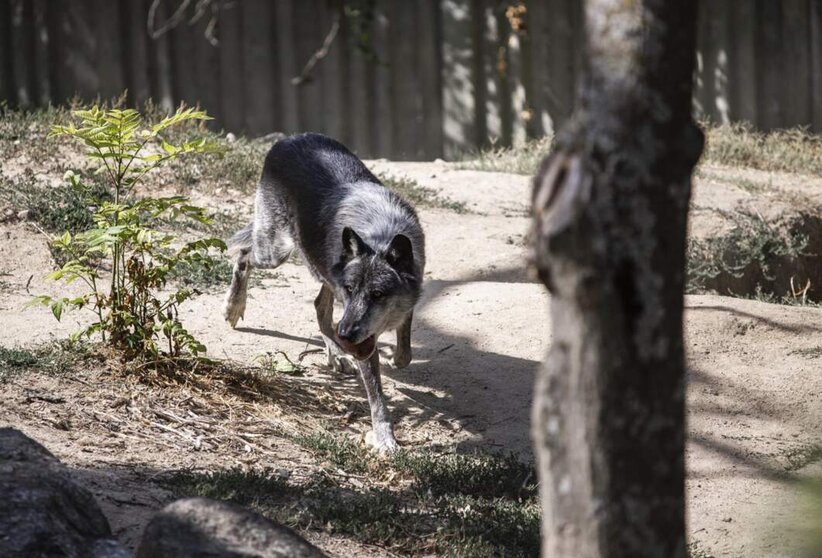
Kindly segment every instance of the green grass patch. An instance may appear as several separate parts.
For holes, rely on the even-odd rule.
[[[93,207],[102,200],[110,200],[111,196],[106,187],[93,179],[88,182],[88,191],[80,191],[67,184],[53,187],[38,179],[30,168],[21,175],[13,179],[6,178],[0,174],[0,201],[9,205],[17,211],[28,211],[27,219],[36,223],[44,230],[53,233],[71,232],[72,234],[90,229],[94,226]]]
[[[416,208],[433,208],[446,209],[458,213],[468,213],[469,211],[464,202],[454,200],[440,194],[433,189],[422,186],[413,179],[406,177],[400,177],[386,173],[378,173],[376,176],[386,187],[392,190],[404,198]]]
[[[775,280],[774,273],[785,261],[805,256],[809,238],[797,230],[779,223],[769,223],[757,214],[739,211],[721,213],[732,222],[731,228],[727,233],[704,239],[690,238],[687,247],[687,271],[688,277],[686,292],[695,293],[717,291],[723,294],[750,297],[782,297],[767,286]]]
[[[437,554],[447,556],[481,557],[500,556],[535,556],[539,550],[539,528],[540,514],[532,468],[509,456],[494,454],[454,455],[421,450],[404,451],[388,459],[381,459],[346,437],[322,431],[295,437],[295,441],[315,454],[322,466],[304,482],[296,483],[270,471],[244,472],[233,470],[202,474],[180,473],[167,480],[169,487],[182,496],[197,495],[229,500],[251,507],[260,513],[298,529],[320,529],[343,535],[364,543],[387,547],[401,555]]]
[[[233,271],[233,265],[230,260],[216,255],[212,261],[204,260],[195,260],[178,264],[173,271],[171,277],[178,283],[185,286],[205,290],[212,290],[216,288],[225,288],[230,284]]]
[[[82,360],[90,358],[91,354],[85,345],[64,343],[38,345],[32,348],[16,347],[6,347],[0,346],[0,383],[5,382],[26,371],[37,371],[51,373],[58,373],[74,368]]]

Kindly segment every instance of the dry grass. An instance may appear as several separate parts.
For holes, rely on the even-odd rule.
[[[798,128],[768,132],[758,132],[747,124],[715,125],[703,124],[706,134],[706,142],[702,160],[725,165],[773,171],[780,171],[807,174],[822,174],[822,136],[809,133],[805,128]]]
[[[812,134],[804,128],[798,128],[768,132],[759,132],[746,124],[716,125],[704,121],[701,125],[706,135],[706,142],[701,161],[739,167],[807,174],[822,174],[822,136]],[[536,172],[539,162],[551,150],[552,136],[531,140],[521,147],[494,147],[467,155],[465,159],[457,164],[457,168],[531,175]]]
[[[492,147],[467,154],[464,159],[456,164],[456,168],[461,169],[531,175],[535,173],[542,158],[549,153],[553,142],[553,136],[547,136],[539,139],[530,140],[520,147]]]

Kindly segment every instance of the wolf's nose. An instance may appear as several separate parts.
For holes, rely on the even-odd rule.
[[[347,325],[339,324],[337,330],[337,334],[339,338],[345,341],[352,341],[355,337],[356,332],[356,328]]]

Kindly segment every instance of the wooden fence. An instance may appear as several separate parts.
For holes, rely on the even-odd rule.
[[[182,101],[201,104],[227,130],[257,135],[275,131],[322,131],[340,139],[365,156],[412,160],[451,157],[487,144],[510,145],[550,132],[565,121],[573,108],[574,93],[582,62],[583,22],[580,0],[525,0],[523,12],[516,0],[345,0],[350,17],[341,17],[337,36],[308,79],[298,86],[291,82],[323,42],[341,12],[343,0],[212,0],[219,9],[214,44],[207,39],[208,13],[192,25],[183,23],[156,39],[149,38],[146,22],[152,0],[0,0],[0,97],[11,106],[30,107],[63,102],[76,95],[85,99],[113,97],[128,89],[128,102],[136,105],[150,98],[168,108]],[[695,106],[699,113],[719,122],[746,120],[763,129],[804,125],[822,133],[822,0],[703,0],[699,28],[699,63]],[[167,19],[182,0],[161,0],[157,14],[158,22]],[[374,6],[373,20],[363,17]],[[189,19],[197,3],[191,2]]]

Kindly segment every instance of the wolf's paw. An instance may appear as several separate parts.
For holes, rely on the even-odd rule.
[[[246,307],[245,301],[239,301],[237,302],[226,302],[223,312],[223,316],[232,328],[235,328],[238,321],[244,318],[244,314]]]
[[[389,428],[387,429],[372,430],[365,434],[365,444],[381,455],[390,455],[400,450],[399,446]]]
[[[397,349],[393,356],[393,363],[396,369],[400,369],[405,368],[409,365],[412,360],[412,355],[410,351],[402,351]]]

